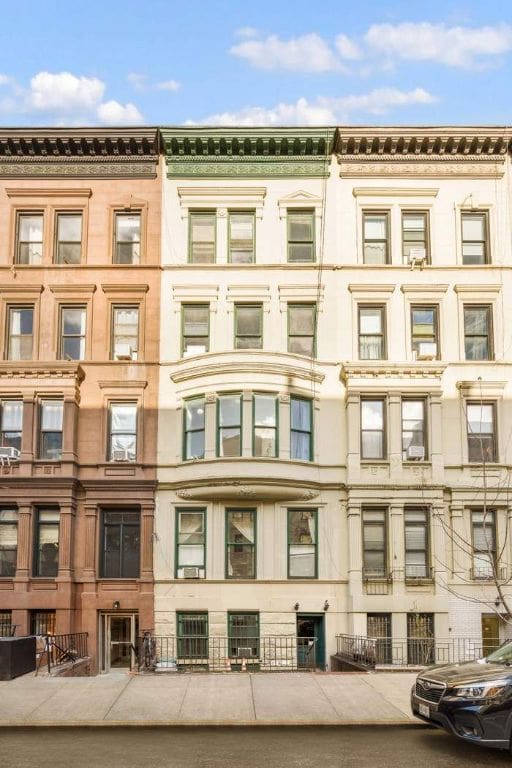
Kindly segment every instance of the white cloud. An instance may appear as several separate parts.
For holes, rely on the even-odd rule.
[[[372,25],[365,35],[365,42],[374,53],[378,53],[396,59],[437,62],[448,66],[470,68],[488,63],[490,57],[495,57],[512,50],[512,25],[485,26],[480,28],[460,27],[448,27],[444,24],[426,23],[378,24]]]
[[[245,26],[236,30],[235,33],[236,36],[242,38],[250,38],[258,36],[258,31],[256,28],[249,26]]]
[[[336,47],[341,57],[347,60],[357,60],[362,58],[362,52],[358,45],[345,34],[339,34],[336,38]]]
[[[376,89],[366,94],[337,97],[318,97],[313,103],[302,97],[294,103],[280,103],[271,108],[259,107],[246,107],[236,112],[217,113],[199,121],[186,121],[190,125],[198,124],[205,125],[257,127],[287,125],[333,125],[349,121],[353,114],[362,114],[383,115],[393,108],[416,104],[429,104],[435,102],[435,97],[421,87],[408,91],[402,91],[398,89],[388,88],[386,89]]]
[[[132,125],[144,122],[143,117],[137,108],[133,103],[128,103],[124,105],[114,100],[111,100],[99,105],[97,109],[97,115],[101,123],[111,126]]]
[[[29,105],[33,110],[66,113],[74,111],[87,112],[95,107],[101,101],[105,88],[105,84],[97,78],[78,77],[68,72],[54,74],[44,71],[31,78],[28,99]]]
[[[137,73],[129,73],[126,78],[129,83],[133,86],[135,90],[144,90],[146,84],[147,76],[143,74]]]
[[[7,85],[11,83],[11,79],[9,76],[0,73],[0,86]]]
[[[255,68],[267,70],[283,70],[301,72],[323,72],[339,70],[342,65],[325,40],[315,33],[311,33],[285,41],[273,34],[264,39],[251,39],[233,46],[230,51],[233,55],[245,59]]]
[[[175,80],[169,80],[157,83],[155,87],[159,90],[167,90],[175,92],[181,88],[181,83]]]

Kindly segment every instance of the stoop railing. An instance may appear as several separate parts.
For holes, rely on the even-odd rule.
[[[47,664],[48,675],[51,673],[52,668],[58,667],[70,662],[74,664],[78,661],[87,657],[88,653],[87,646],[88,633],[84,632],[82,633],[60,634],[47,634],[42,637],[44,645],[41,649],[36,674],[42,661]]]

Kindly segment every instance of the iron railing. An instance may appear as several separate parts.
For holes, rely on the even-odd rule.
[[[200,669],[211,671],[296,671],[302,669],[316,669],[316,638],[301,638],[294,636],[237,637],[217,636],[189,636],[185,637],[165,636],[153,636],[146,632],[143,637],[138,638],[136,652],[139,670],[150,671],[168,670],[189,671]]]
[[[370,668],[387,665],[404,667],[411,666],[427,666],[437,664],[450,664],[468,661],[485,656],[500,645],[501,640],[493,638],[485,638],[485,642],[480,638],[446,638],[424,637],[393,638],[385,637],[372,637],[342,634],[336,636],[337,644],[337,658],[361,667]]]
[[[10,623],[10,621],[0,621],[0,637],[14,637],[16,632],[16,628],[18,625]]]
[[[44,640],[44,648],[42,655],[46,661],[49,675],[51,673],[51,669],[70,662],[73,664],[79,660],[87,657],[87,643],[88,633],[84,632],[83,633],[61,634],[48,634],[43,636]]]

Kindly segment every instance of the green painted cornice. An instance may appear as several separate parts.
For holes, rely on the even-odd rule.
[[[189,178],[198,176],[219,178],[228,177],[249,178],[270,176],[279,177],[307,176],[312,177],[327,177],[329,170],[329,162],[333,147],[334,128],[217,128],[199,127],[195,128],[160,128],[167,167],[167,177]]]

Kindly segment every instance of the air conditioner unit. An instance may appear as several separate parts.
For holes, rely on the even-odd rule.
[[[135,459],[133,452],[127,449],[114,449],[112,452],[112,461],[134,461]]]
[[[420,342],[418,347],[417,356],[417,360],[434,360],[437,356],[437,342]]]
[[[191,579],[195,579],[200,578],[200,569],[197,567],[185,567],[181,570],[183,570],[183,578]]]
[[[115,358],[118,360],[132,360],[132,349],[130,345],[126,343],[117,343],[115,349]]]
[[[2,446],[0,449],[0,459],[4,459],[17,461],[20,457],[20,452],[17,448],[8,446]]]
[[[423,446],[416,446],[410,445],[407,450],[407,460],[423,460],[425,457],[425,450]]]
[[[250,647],[237,647],[236,651],[238,658],[243,658],[247,659],[252,657],[253,655],[253,649]]]
[[[409,256],[409,264],[412,266],[419,265],[423,265],[426,260],[426,249],[421,247],[414,247],[410,249]]]

